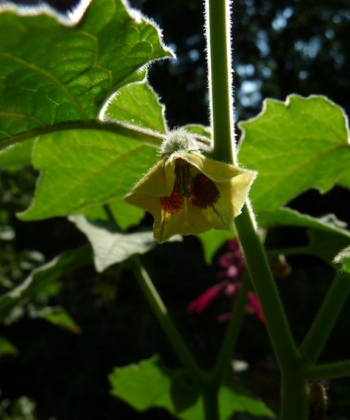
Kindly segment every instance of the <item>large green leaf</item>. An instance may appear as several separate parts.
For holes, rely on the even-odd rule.
[[[310,97],[306,99],[295,95],[290,95],[284,103],[271,99],[265,100],[263,112],[255,118],[238,124],[243,131],[239,153],[239,163],[250,169],[258,170],[258,176],[252,187],[250,195],[254,209],[257,213],[278,208],[303,192],[311,188],[316,188],[323,192],[327,191],[340,181],[349,168],[350,154],[349,135],[346,117],[342,109],[323,97]]]
[[[0,13],[0,24],[2,35],[0,39],[0,95],[2,99],[0,111],[0,139],[4,145],[50,131],[55,130],[55,126],[70,122],[79,123],[96,120],[103,103],[118,89],[132,82],[143,80],[145,76],[145,71],[139,71],[152,61],[172,56],[172,52],[162,44],[159,31],[155,24],[137,13],[127,9],[124,0],[93,0],[79,24],[75,28],[61,26],[56,19],[45,15],[19,16],[12,12]]]
[[[63,276],[69,272],[92,262],[91,248],[88,246],[84,246],[72,251],[68,251],[58,256],[48,263],[34,270],[33,271],[24,282],[14,289],[0,297],[0,320],[4,317],[18,304],[24,300],[29,300],[34,297],[41,294],[51,295],[57,293],[58,289],[56,280]]]
[[[195,386],[191,381],[184,371],[171,371],[163,366],[160,362],[158,356],[142,361],[137,365],[132,365],[121,368],[115,368],[113,372],[109,375],[109,379],[112,386],[112,394],[133,406],[136,410],[144,411],[152,407],[162,407],[166,409],[177,418],[185,420],[202,420],[204,416],[202,400],[199,396]],[[246,412],[252,415],[257,415],[270,417],[274,417],[273,413],[260,401],[253,397],[237,389],[233,386],[225,385],[220,388],[219,395],[220,412],[222,420],[229,420],[235,412]]]
[[[143,217],[145,212],[141,209],[135,206],[130,205],[124,201],[116,199],[108,203],[108,208],[115,220],[118,227],[123,231],[134,225],[138,225]],[[94,206],[90,206],[85,209],[81,212],[91,220],[109,221],[109,217],[106,211],[105,206],[96,205]]]
[[[59,215],[62,216],[79,212],[80,210],[92,205],[100,205],[124,196],[143,173],[147,171],[157,161],[157,154],[156,150],[128,137],[108,132],[93,130],[74,130],[52,133],[48,138],[44,136],[36,143],[33,154],[33,162],[36,168],[41,169],[41,174],[32,206],[20,216],[24,220],[40,219]]]
[[[88,238],[92,246],[94,253],[94,260],[96,271],[101,272],[113,264],[119,263],[127,259],[136,254],[143,254],[147,252],[157,244],[154,239],[151,231],[126,234],[119,232],[108,223],[99,221],[92,222],[88,220],[83,216],[70,216],[69,220],[73,222]]]

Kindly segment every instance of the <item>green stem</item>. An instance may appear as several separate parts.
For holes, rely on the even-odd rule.
[[[281,408],[281,419],[286,420],[302,420],[307,418],[307,384],[305,379],[300,375],[296,372],[289,372],[282,376]]]
[[[243,250],[247,265],[254,288],[256,292],[264,314],[266,325],[270,338],[283,378],[282,384],[281,417],[282,420],[302,420],[306,419],[306,388],[304,379],[301,378],[300,372],[302,365],[302,361],[295,345],[277,289],[275,282],[268,264],[265,252],[256,231],[249,208],[246,204],[242,209],[242,213],[236,219],[235,226]]]
[[[179,333],[171,319],[166,308],[152,282],[147,272],[141,263],[138,257],[134,256],[131,267],[136,278],[137,279],[141,289],[150,305],[152,310],[162,327],[172,345],[174,350],[181,361],[199,387],[202,388],[204,383],[206,382],[206,378],[182,339]]]
[[[212,158],[228,162],[235,163],[235,143],[234,134],[233,111],[231,62],[230,25],[229,0],[207,0],[205,4],[206,8],[206,28],[208,59],[208,70],[211,124],[213,140],[213,147]]]
[[[212,386],[208,386],[202,391],[204,410],[204,419],[207,420],[220,420],[218,397],[219,388],[217,386],[213,385]]]
[[[265,253],[255,228],[254,218],[247,206],[243,207],[242,213],[236,220],[236,229],[242,246],[250,276],[263,310],[271,342],[284,378],[282,405],[282,420],[292,419],[302,420],[306,418],[305,402],[306,396],[304,384],[298,375],[301,365],[301,359],[294,342],[272,274],[269,267]],[[209,78],[211,115],[214,147],[212,157],[216,159],[236,164],[235,145],[233,130],[233,120],[231,71],[229,9],[229,0],[207,0],[206,4]],[[291,396],[293,391],[297,397]]]
[[[302,373],[305,379],[312,380],[332,379],[350,376],[350,360],[343,361],[326,364],[308,366],[303,369]]]
[[[226,372],[233,353],[234,351],[244,316],[244,310],[247,299],[247,297],[250,287],[250,282],[248,274],[246,272],[242,283],[234,306],[232,312],[232,316],[218,357],[213,371],[211,381],[219,387]]]
[[[119,228],[119,227],[115,218],[112,211],[111,210],[109,205],[108,204],[104,204],[103,207],[104,212],[105,212],[107,217],[110,222],[110,223]]]
[[[244,206],[241,213],[236,219],[235,224],[239,239],[242,246],[249,273],[263,311],[266,322],[266,326],[281,370],[284,371],[289,368],[295,368],[300,366],[300,358],[297,351],[275,283],[261,242],[253,225],[248,207]]]
[[[323,349],[337,319],[350,293],[350,278],[349,274],[339,272],[334,280],[320,309],[299,349],[301,355],[307,362],[314,363],[316,362]]]

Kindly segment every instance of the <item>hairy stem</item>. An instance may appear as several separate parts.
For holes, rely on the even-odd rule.
[[[227,162],[235,163],[236,158],[235,149],[233,111],[232,86],[231,61],[230,26],[230,17],[229,0],[207,0],[205,4],[206,8],[206,29],[208,60],[208,73],[211,123],[213,143],[213,150],[212,154],[213,158]]]

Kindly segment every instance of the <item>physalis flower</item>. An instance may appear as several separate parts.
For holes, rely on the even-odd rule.
[[[185,235],[202,233],[211,229],[232,229],[233,218],[239,214],[246,199],[250,187],[257,173],[228,164],[207,158],[200,153],[195,138],[184,130],[180,129],[169,133],[162,146],[162,158],[134,187],[123,199],[127,202],[137,206],[151,213],[154,218],[153,234],[156,240],[161,243],[169,239],[172,235],[179,234]]]

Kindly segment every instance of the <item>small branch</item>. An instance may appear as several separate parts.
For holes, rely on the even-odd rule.
[[[110,223],[114,225],[114,226],[118,226],[118,224],[111,210],[109,205],[107,204],[105,204],[102,206],[104,211],[105,212]]]
[[[62,123],[51,126],[46,126],[19,134],[0,141],[0,150],[12,145],[44,135],[61,131],[80,130],[93,130],[109,132],[131,138],[144,143],[151,147],[159,148],[161,144],[166,138],[166,134],[161,133],[135,126],[124,124],[118,124],[114,122],[106,122],[94,121],[82,122],[72,122]],[[194,135],[197,141],[210,148],[212,144],[210,140],[202,136]]]
[[[303,369],[302,373],[305,379],[310,380],[334,379],[339,378],[346,377],[350,376],[350,360],[346,360],[344,361],[336,362],[327,364],[307,366]]]
[[[307,362],[314,363],[316,362],[324,347],[331,332],[348,297],[350,292],[350,275],[348,274],[339,272],[334,280],[318,313],[311,327],[303,341],[299,349],[301,355]]]
[[[172,345],[174,350],[181,361],[199,387],[201,389],[206,381],[206,378],[204,374],[189,351],[169,315],[166,308],[152,282],[152,281],[147,272],[141,263],[138,257],[134,256],[132,261],[131,268],[139,284],[142,291],[151,307],[152,310],[162,327]]]

